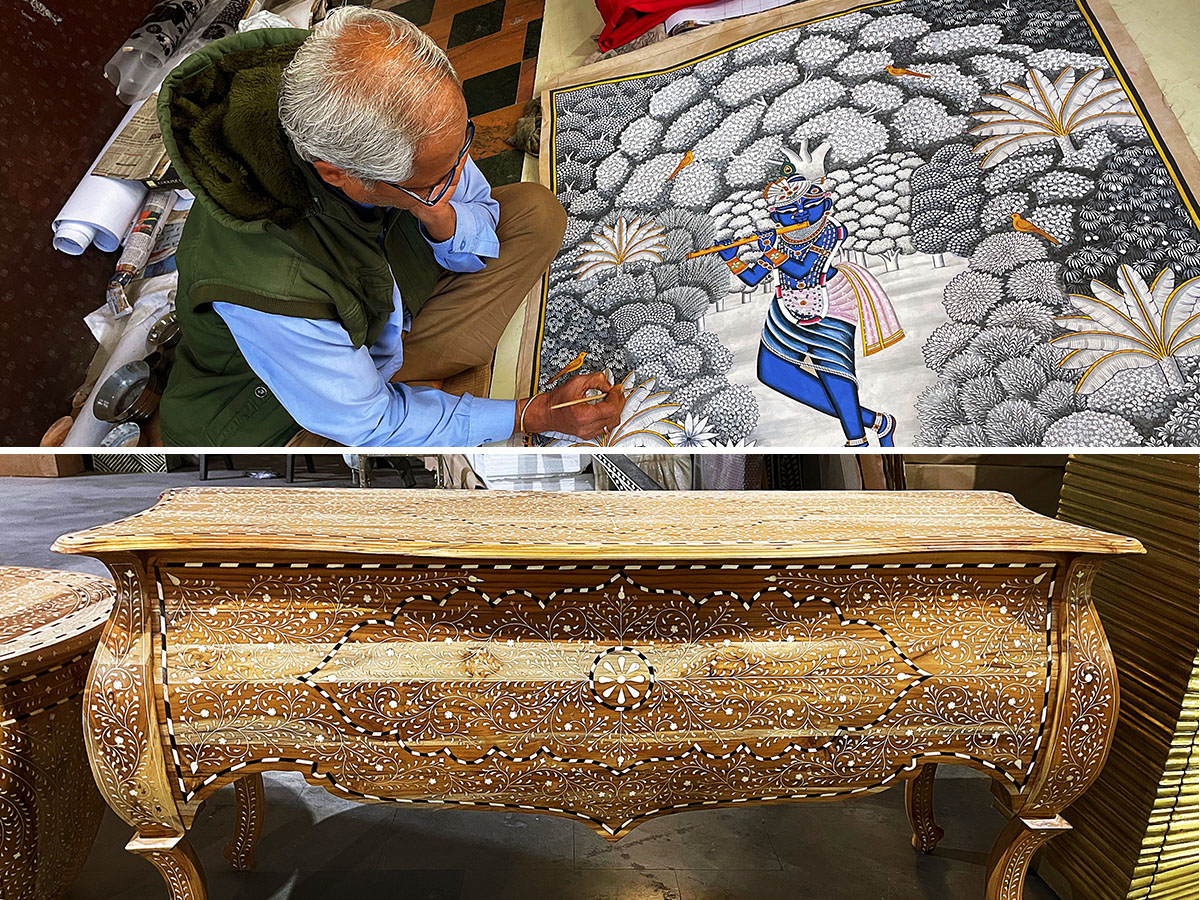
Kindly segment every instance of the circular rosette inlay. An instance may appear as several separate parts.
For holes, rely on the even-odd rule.
[[[654,685],[655,674],[654,669],[645,655],[635,649],[621,646],[609,649],[596,657],[589,672],[589,683],[595,699],[602,705],[613,710],[622,711],[635,709],[645,702]]]

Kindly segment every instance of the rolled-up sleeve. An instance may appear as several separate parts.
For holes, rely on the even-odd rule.
[[[466,447],[507,439],[513,432],[515,402],[453,395],[430,388],[411,387],[387,381],[367,347],[354,348],[345,330],[337,322],[286,317],[219,302],[212,305],[229,328],[246,361],[295,420],[308,431],[350,447]]]
[[[450,239],[440,242],[432,241],[422,226],[422,233],[432,248],[437,262],[445,269],[456,272],[475,272],[484,268],[486,259],[498,257],[499,245],[496,230],[499,217],[499,204],[491,195],[491,188],[485,177],[469,156],[464,165],[463,171],[450,202],[456,213],[455,233]]]

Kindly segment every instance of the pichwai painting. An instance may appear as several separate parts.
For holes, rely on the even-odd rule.
[[[542,288],[531,389],[547,389],[569,368],[606,369],[628,386],[624,422],[596,442],[607,445],[914,446],[1175,446],[1200,444],[1200,236],[1194,198],[1085,0],[897,0],[863,6],[760,34],[667,68],[649,68],[549,92],[545,148],[551,186],[570,215],[566,238]],[[570,435],[546,435],[544,440],[577,445]]]

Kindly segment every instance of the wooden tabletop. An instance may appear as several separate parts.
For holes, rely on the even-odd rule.
[[[0,683],[5,680],[5,666],[9,672],[19,670],[32,660],[41,668],[48,668],[64,654],[69,655],[98,640],[100,629],[109,616],[115,593],[113,585],[109,580],[86,574],[35,568],[0,566]]]
[[[60,537],[53,546],[57,552],[96,554],[135,550],[295,551],[463,559],[704,560],[757,561],[858,557],[968,550],[972,551],[1142,553],[1138,541],[1073,525],[1030,512],[1005,494],[987,492],[517,492],[498,491],[229,488],[204,487],[167,491],[151,509],[116,522]]]

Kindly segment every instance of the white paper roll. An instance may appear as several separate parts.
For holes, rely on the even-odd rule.
[[[89,175],[82,180],[54,220],[53,247],[71,255],[79,255],[85,250],[89,239],[100,251],[111,252],[118,248],[148,192],[145,186],[139,182]]]
[[[79,255],[87,248],[89,240],[106,253],[118,248],[149,191],[139,182],[87,175],[77,186],[53,221],[52,226],[54,232],[53,247],[71,255]],[[137,111],[141,103],[130,108],[86,171],[91,172],[113,141]]]

